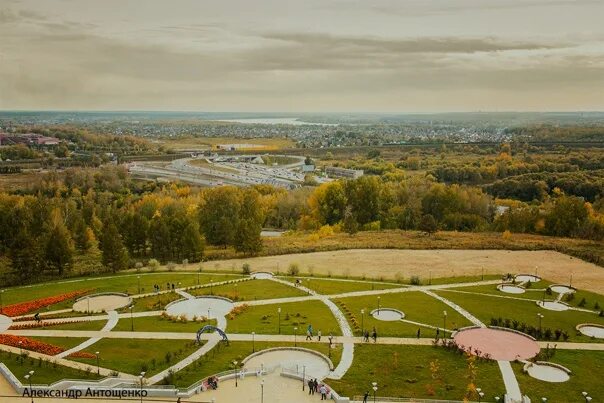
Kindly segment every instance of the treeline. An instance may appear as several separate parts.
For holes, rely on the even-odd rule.
[[[147,263],[151,258],[165,262],[202,261],[206,245],[222,248],[231,247],[244,254],[253,255],[262,249],[260,233],[263,227],[324,232],[344,231],[353,234],[358,231],[388,229],[419,230],[432,233],[438,230],[521,232],[602,240],[604,236],[604,203],[600,200],[592,205],[580,197],[566,195],[558,188],[544,202],[528,204],[516,201],[497,201],[478,187],[437,183],[429,177],[415,176],[404,180],[365,176],[355,180],[330,182],[314,188],[302,188],[291,192],[263,185],[249,188],[222,187],[199,189],[177,184],[161,185],[151,182],[133,182],[121,166],[101,170],[69,169],[61,176],[49,173],[27,192],[16,194],[0,194],[0,274],[3,283],[25,283],[45,278],[102,271],[116,271]]]
[[[534,125],[536,126],[520,127],[508,129],[508,131],[514,138],[532,141],[551,141],[555,142],[564,141],[579,141],[600,142],[604,141],[604,127],[598,126],[591,127],[587,126],[563,126],[541,125]]]

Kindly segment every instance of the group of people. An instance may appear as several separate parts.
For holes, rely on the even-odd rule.
[[[328,400],[328,395],[330,391],[326,384],[319,384],[318,380],[315,378],[316,379],[312,379],[308,380],[309,395],[313,395],[316,393],[320,393],[321,395],[321,400]]]
[[[371,337],[375,344],[377,341],[377,331],[375,327],[374,326],[371,333]],[[365,330],[363,334],[363,341],[365,342],[369,342],[369,340],[370,334],[368,330]]]
[[[215,390],[218,388],[218,378],[214,376],[207,378],[207,382],[208,388]]]
[[[166,283],[166,290],[175,290],[175,284],[173,283],[168,283],[170,282]],[[157,292],[161,291],[161,286],[158,284],[154,284],[153,287],[155,292]]]
[[[312,324],[309,324],[307,328],[306,336],[306,340],[313,340],[313,329]],[[319,331],[318,329],[317,334],[318,341],[321,341],[322,333],[320,329]]]

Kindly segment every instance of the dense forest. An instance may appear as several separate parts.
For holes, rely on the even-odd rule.
[[[337,181],[318,186],[287,191],[263,185],[249,188],[221,187],[209,189],[199,189],[177,184],[160,185],[155,182],[133,182],[123,167],[115,166],[100,170],[75,168],[67,169],[61,177],[54,173],[45,174],[32,188],[11,194],[0,193],[0,275],[4,284],[25,283],[50,277],[119,270],[144,264],[153,259],[163,262],[196,262],[202,260],[206,246],[232,248],[244,254],[253,255],[262,249],[260,232],[263,227],[307,231],[354,233],[358,231],[389,229],[420,230],[429,234],[439,230],[520,232],[604,240],[604,203],[598,198],[593,204],[558,187],[528,203],[518,200],[497,200],[477,186],[438,183],[433,176],[365,176],[355,180]]]

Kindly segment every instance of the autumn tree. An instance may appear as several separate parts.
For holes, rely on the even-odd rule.
[[[105,225],[101,240],[102,260],[103,264],[114,272],[127,268],[129,259],[127,251],[123,244],[122,238],[118,231],[116,225],[112,222],[110,222]]]

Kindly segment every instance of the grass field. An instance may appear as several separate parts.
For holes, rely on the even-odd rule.
[[[27,337],[31,339],[65,348],[66,350],[74,347],[78,345],[87,340],[86,338],[59,337]]]
[[[134,331],[141,332],[187,332],[194,333],[204,326],[209,324],[213,325],[217,324],[215,320],[211,320],[202,322],[188,322],[172,321],[160,316],[153,316],[149,317],[143,317],[133,318],[134,326]],[[131,318],[122,318],[112,330],[115,331],[131,331],[132,323]]]
[[[163,141],[163,144],[167,147],[177,149],[215,148],[219,144],[252,144],[265,146],[263,148],[255,149],[265,151],[291,147],[295,146],[295,142],[289,139],[283,138],[247,138],[225,137],[189,137],[185,138],[172,139]]]
[[[312,324],[315,332],[321,330],[325,338],[330,332],[335,335],[340,335],[341,331],[334,316],[326,305],[319,301],[306,301],[306,302],[250,306],[247,310],[227,322],[227,332],[232,333],[249,333],[254,332],[258,334],[279,334],[279,321],[278,308],[282,308],[281,315],[281,334],[287,334],[292,335],[296,333],[294,329],[297,326],[297,333],[300,337],[300,341],[304,339],[308,325]]]
[[[327,380],[328,384],[344,396],[362,395],[367,391],[371,391],[371,382],[377,382],[378,386],[377,396],[402,397],[412,397],[436,399],[463,400],[468,383],[467,377],[469,373],[467,362],[462,355],[438,347],[424,346],[392,346],[359,345],[355,346],[355,358],[352,366],[341,380]],[[503,396],[505,389],[496,361],[476,361],[476,386],[482,388],[485,394],[485,401],[493,401],[495,396]],[[437,367],[437,371],[430,370]]]
[[[217,373],[235,368],[233,364],[234,361],[240,362],[253,352],[253,346],[258,351],[273,347],[293,346],[293,343],[279,343],[257,342],[253,344],[249,342],[231,342],[228,346],[221,343],[205,356],[197,360],[174,375],[174,379],[172,380],[177,387],[187,387],[200,380]],[[298,343],[298,346],[318,351],[326,355],[330,354],[329,353],[328,343]],[[337,366],[340,360],[341,354],[341,346],[337,345],[332,349],[331,358],[334,365]]]
[[[33,384],[50,384],[65,379],[100,379],[91,366],[91,372],[81,371],[46,361],[30,358],[22,359],[19,355],[6,352],[0,350],[0,361],[6,365],[21,382],[26,383],[24,376],[33,370],[34,374],[31,379]]]
[[[375,282],[357,281],[350,281],[334,279],[314,278],[307,278],[302,278],[302,285],[319,293],[319,294],[330,295],[350,292],[388,289],[402,287],[404,285]],[[290,277],[282,277],[283,280],[289,281],[294,284],[296,278]]]
[[[527,300],[515,300],[488,296],[465,294],[441,290],[438,294],[454,302],[470,312],[484,323],[489,324],[491,317],[515,320],[537,327],[538,323],[537,312],[543,315],[542,328],[560,329],[569,332],[569,341],[584,342],[595,342],[602,341],[582,335],[575,330],[576,325],[582,323],[597,323],[604,324],[604,319],[596,314],[569,310],[560,312],[545,310],[537,306],[535,302]]]
[[[100,330],[104,327],[107,322],[106,320],[96,320],[92,321],[83,321],[64,324],[58,325],[48,326],[44,329],[53,330],[73,330],[92,331],[96,331]]]
[[[141,312],[163,310],[168,303],[184,298],[181,295],[175,292],[170,292],[139,298],[133,299],[133,312]],[[124,307],[118,311],[124,313],[129,311],[129,307]]]
[[[257,300],[271,298],[282,298],[308,295],[304,292],[295,288],[269,280],[254,279],[254,280],[233,284],[228,284],[207,288],[207,287],[189,291],[193,295],[217,295],[225,297],[235,301],[242,301]]]
[[[7,305],[32,300],[79,290],[94,290],[95,293],[112,291],[132,294],[143,293],[153,292],[153,284],[159,284],[164,291],[168,283],[174,283],[176,287],[184,287],[235,279],[242,277],[225,274],[187,272],[161,272],[158,273],[122,274],[57,281],[22,287],[7,288],[3,295],[3,303]],[[60,309],[71,306],[71,304],[54,304],[50,309]],[[191,270],[195,270],[194,266],[189,266]],[[139,276],[140,278],[140,289],[139,286]]]
[[[522,372],[523,365],[519,363],[512,364],[522,392],[530,397],[532,402],[540,402],[542,397],[546,397],[550,403],[578,402],[583,401],[582,391],[587,391],[595,403],[604,400],[604,383],[596,380],[604,373],[604,351],[578,351],[558,350],[549,361],[562,365],[571,370],[572,374],[569,381],[562,383],[549,383],[537,380]]]
[[[471,324],[468,320],[438,300],[418,291],[413,291],[396,294],[385,294],[380,296],[380,307],[397,309],[405,313],[405,319],[430,325],[440,327],[444,326],[443,311],[447,310],[447,329],[453,329],[466,326]],[[343,309],[356,333],[360,334],[362,326],[370,330],[375,327],[379,336],[415,337],[419,326],[398,321],[394,322],[382,321],[375,319],[369,313],[378,307],[378,301],[377,296],[363,296],[361,297],[353,297],[336,300]],[[422,329],[423,334],[433,336],[434,330]],[[358,327],[354,326],[355,321],[350,321],[351,317],[355,317]],[[365,310],[364,319],[360,311]],[[342,307],[346,306],[347,310]]]
[[[147,376],[153,375],[185,358],[200,347],[194,341],[180,340],[130,339],[103,339],[83,351],[91,353],[99,352],[100,366],[121,372],[137,375],[144,370]],[[96,366],[96,359],[89,359],[77,358],[76,361]]]

